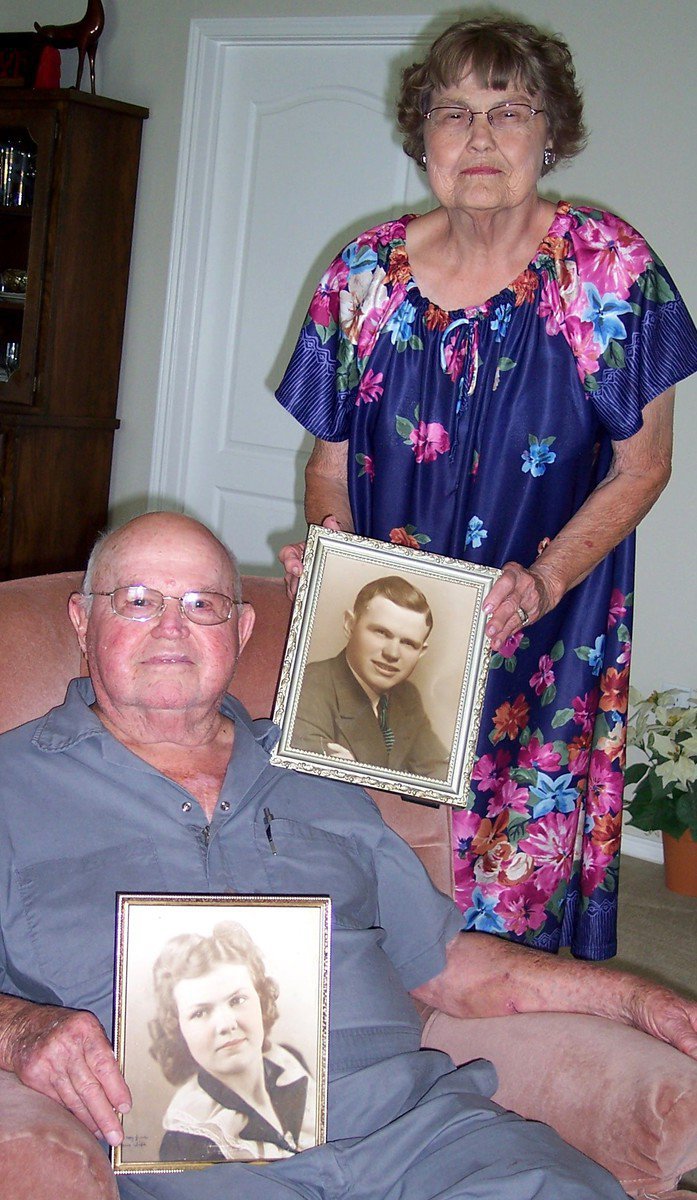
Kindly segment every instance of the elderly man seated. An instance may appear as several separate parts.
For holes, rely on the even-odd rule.
[[[354,787],[273,768],[268,761],[270,722],[254,723],[227,692],[238,657],[252,632],[254,612],[239,601],[237,570],[229,553],[207,529],[184,516],[162,513],[139,517],[96,545],[81,594],[71,597],[70,612],[91,677],[72,681],[64,705],[0,739],[0,886],[2,898],[0,1065],[73,1111],[94,1134],[115,1145],[122,1137],[117,1113],[129,1110],[130,1096],[108,1041],[113,989],[114,899],[116,891],[331,894],[333,902],[328,1143],[275,1162],[215,1164],[193,1173],[118,1176],[121,1195],[128,1200],[271,1200],[485,1198],[496,1200],[601,1200],[624,1195],[616,1181],[541,1125],[526,1122],[492,1103],[493,1069],[483,1063],[457,1068],[439,1051],[419,1050],[420,1023],[410,995],[457,1015],[491,1015],[524,1010],[568,1010],[608,1015],[648,1031],[697,1057],[697,1006],[632,975],[561,961],[475,932],[460,933],[461,914],[430,882],[411,850],[386,827],[369,797]],[[264,813],[273,820],[273,848],[266,834]]]

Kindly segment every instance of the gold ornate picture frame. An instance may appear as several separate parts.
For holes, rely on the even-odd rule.
[[[490,655],[483,604],[500,571],[405,547],[310,525],[273,716],[282,733],[270,759],[275,765],[388,791],[431,802],[465,805],[473,765]]]
[[[260,1162],[286,1157],[326,1141],[329,972],[331,901],[327,896],[277,896],[118,894],[114,1039],[116,1059],[133,1096],[132,1110],[120,1117],[125,1139],[111,1151],[112,1167],[118,1173],[183,1171],[231,1161]]]

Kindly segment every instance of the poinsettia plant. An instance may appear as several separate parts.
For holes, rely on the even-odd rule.
[[[627,805],[631,823],[644,831],[659,830],[679,839],[688,830],[697,842],[697,694],[674,688],[663,691],[654,691],[645,698],[632,687],[630,691],[630,721],[627,732],[627,742],[639,750],[645,761],[634,764],[626,770],[625,781],[634,786],[634,793]]]

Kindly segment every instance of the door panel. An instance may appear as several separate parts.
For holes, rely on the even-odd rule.
[[[200,22],[203,32],[190,57],[190,128],[185,114],[180,172],[183,189],[180,270],[171,278],[169,360],[165,362],[153,490],[210,523],[234,545],[246,570],[275,572],[275,556],[280,544],[303,535],[302,471],[312,442],[272,397],[294,345],[313,287],[331,258],[352,235],[390,215],[430,207],[421,174],[401,150],[392,115],[396,62],[413,60],[415,28],[400,20],[386,37],[386,18],[376,21],[371,41],[371,22],[299,21],[279,33],[278,22],[254,22],[267,38],[234,37],[236,28],[250,23],[230,21],[227,41],[204,36],[212,23],[219,39],[221,23]]]

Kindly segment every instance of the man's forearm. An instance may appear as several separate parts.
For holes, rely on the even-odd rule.
[[[447,964],[445,970],[416,993],[430,1004],[452,1015],[467,1017],[501,1016],[521,1012],[548,1011],[584,1012],[629,1021],[629,1010],[635,977],[591,964],[564,959],[482,933],[468,932],[458,935],[447,947]]]
[[[446,967],[438,976],[412,993],[418,1000],[453,1016],[468,1018],[505,1016],[526,1012],[564,1012],[596,1015],[620,1021],[666,1041],[697,1060],[697,1004],[660,985],[626,972],[591,963],[567,959],[512,943],[488,934],[467,932],[458,934],[448,946]]]
[[[14,1072],[17,1062],[17,1056],[38,1011],[44,1009],[30,1001],[7,994],[0,994],[0,1069]]]

